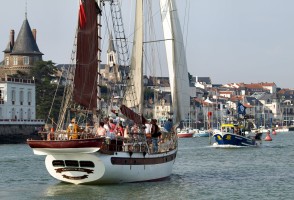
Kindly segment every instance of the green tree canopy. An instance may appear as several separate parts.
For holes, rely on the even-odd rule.
[[[36,117],[41,119],[45,119],[45,122],[49,123],[51,122],[47,120],[53,119],[56,123],[58,116],[63,95],[64,86],[56,84],[60,78],[57,75],[58,70],[55,65],[52,61],[40,61],[35,63],[35,64],[31,70],[29,76],[35,80],[36,90]]]

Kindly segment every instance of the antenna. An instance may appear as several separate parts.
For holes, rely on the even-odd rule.
[[[26,0],[25,5],[25,19],[27,19],[27,0]]]

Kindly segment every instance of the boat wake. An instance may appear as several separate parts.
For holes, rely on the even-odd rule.
[[[249,146],[243,146],[231,145],[225,144],[227,145],[221,145],[217,143],[212,143],[214,144],[210,147],[217,148],[245,148]]]

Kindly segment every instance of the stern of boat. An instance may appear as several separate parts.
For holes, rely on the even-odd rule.
[[[57,155],[59,154],[51,155],[47,155],[45,160],[45,164],[47,169],[51,176],[61,181],[77,184],[90,183],[95,181],[99,179],[104,175],[106,167],[105,167],[104,163],[95,156],[95,154],[91,154],[77,153],[78,154]]]

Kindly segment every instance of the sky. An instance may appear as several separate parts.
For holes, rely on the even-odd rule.
[[[188,70],[193,76],[210,77],[213,84],[223,84],[237,82],[251,83],[264,82],[274,82],[280,88],[294,88],[294,55],[294,13],[294,0],[176,0],[180,19],[183,25]],[[27,17],[31,28],[37,29],[37,43],[40,50],[44,55],[42,60],[51,60],[58,64],[70,63],[77,21],[78,0],[11,0],[1,2],[0,21],[0,48],[2,52],[8,44],[10,30],[14,29],[17,36],[25,17],[25,10],[27,10]],[[123,0],[123,10],[130,14],[129,9],[135,0]],[[107,41],[102,46],[104,52],[107,47]],[[126,15],[127,23],[132,21],[130,17]],[[128,35],[133,33],[127,28]],[[106,61],[102,56],[102,63]],[[3,60],[3,52],[0,59]]]

